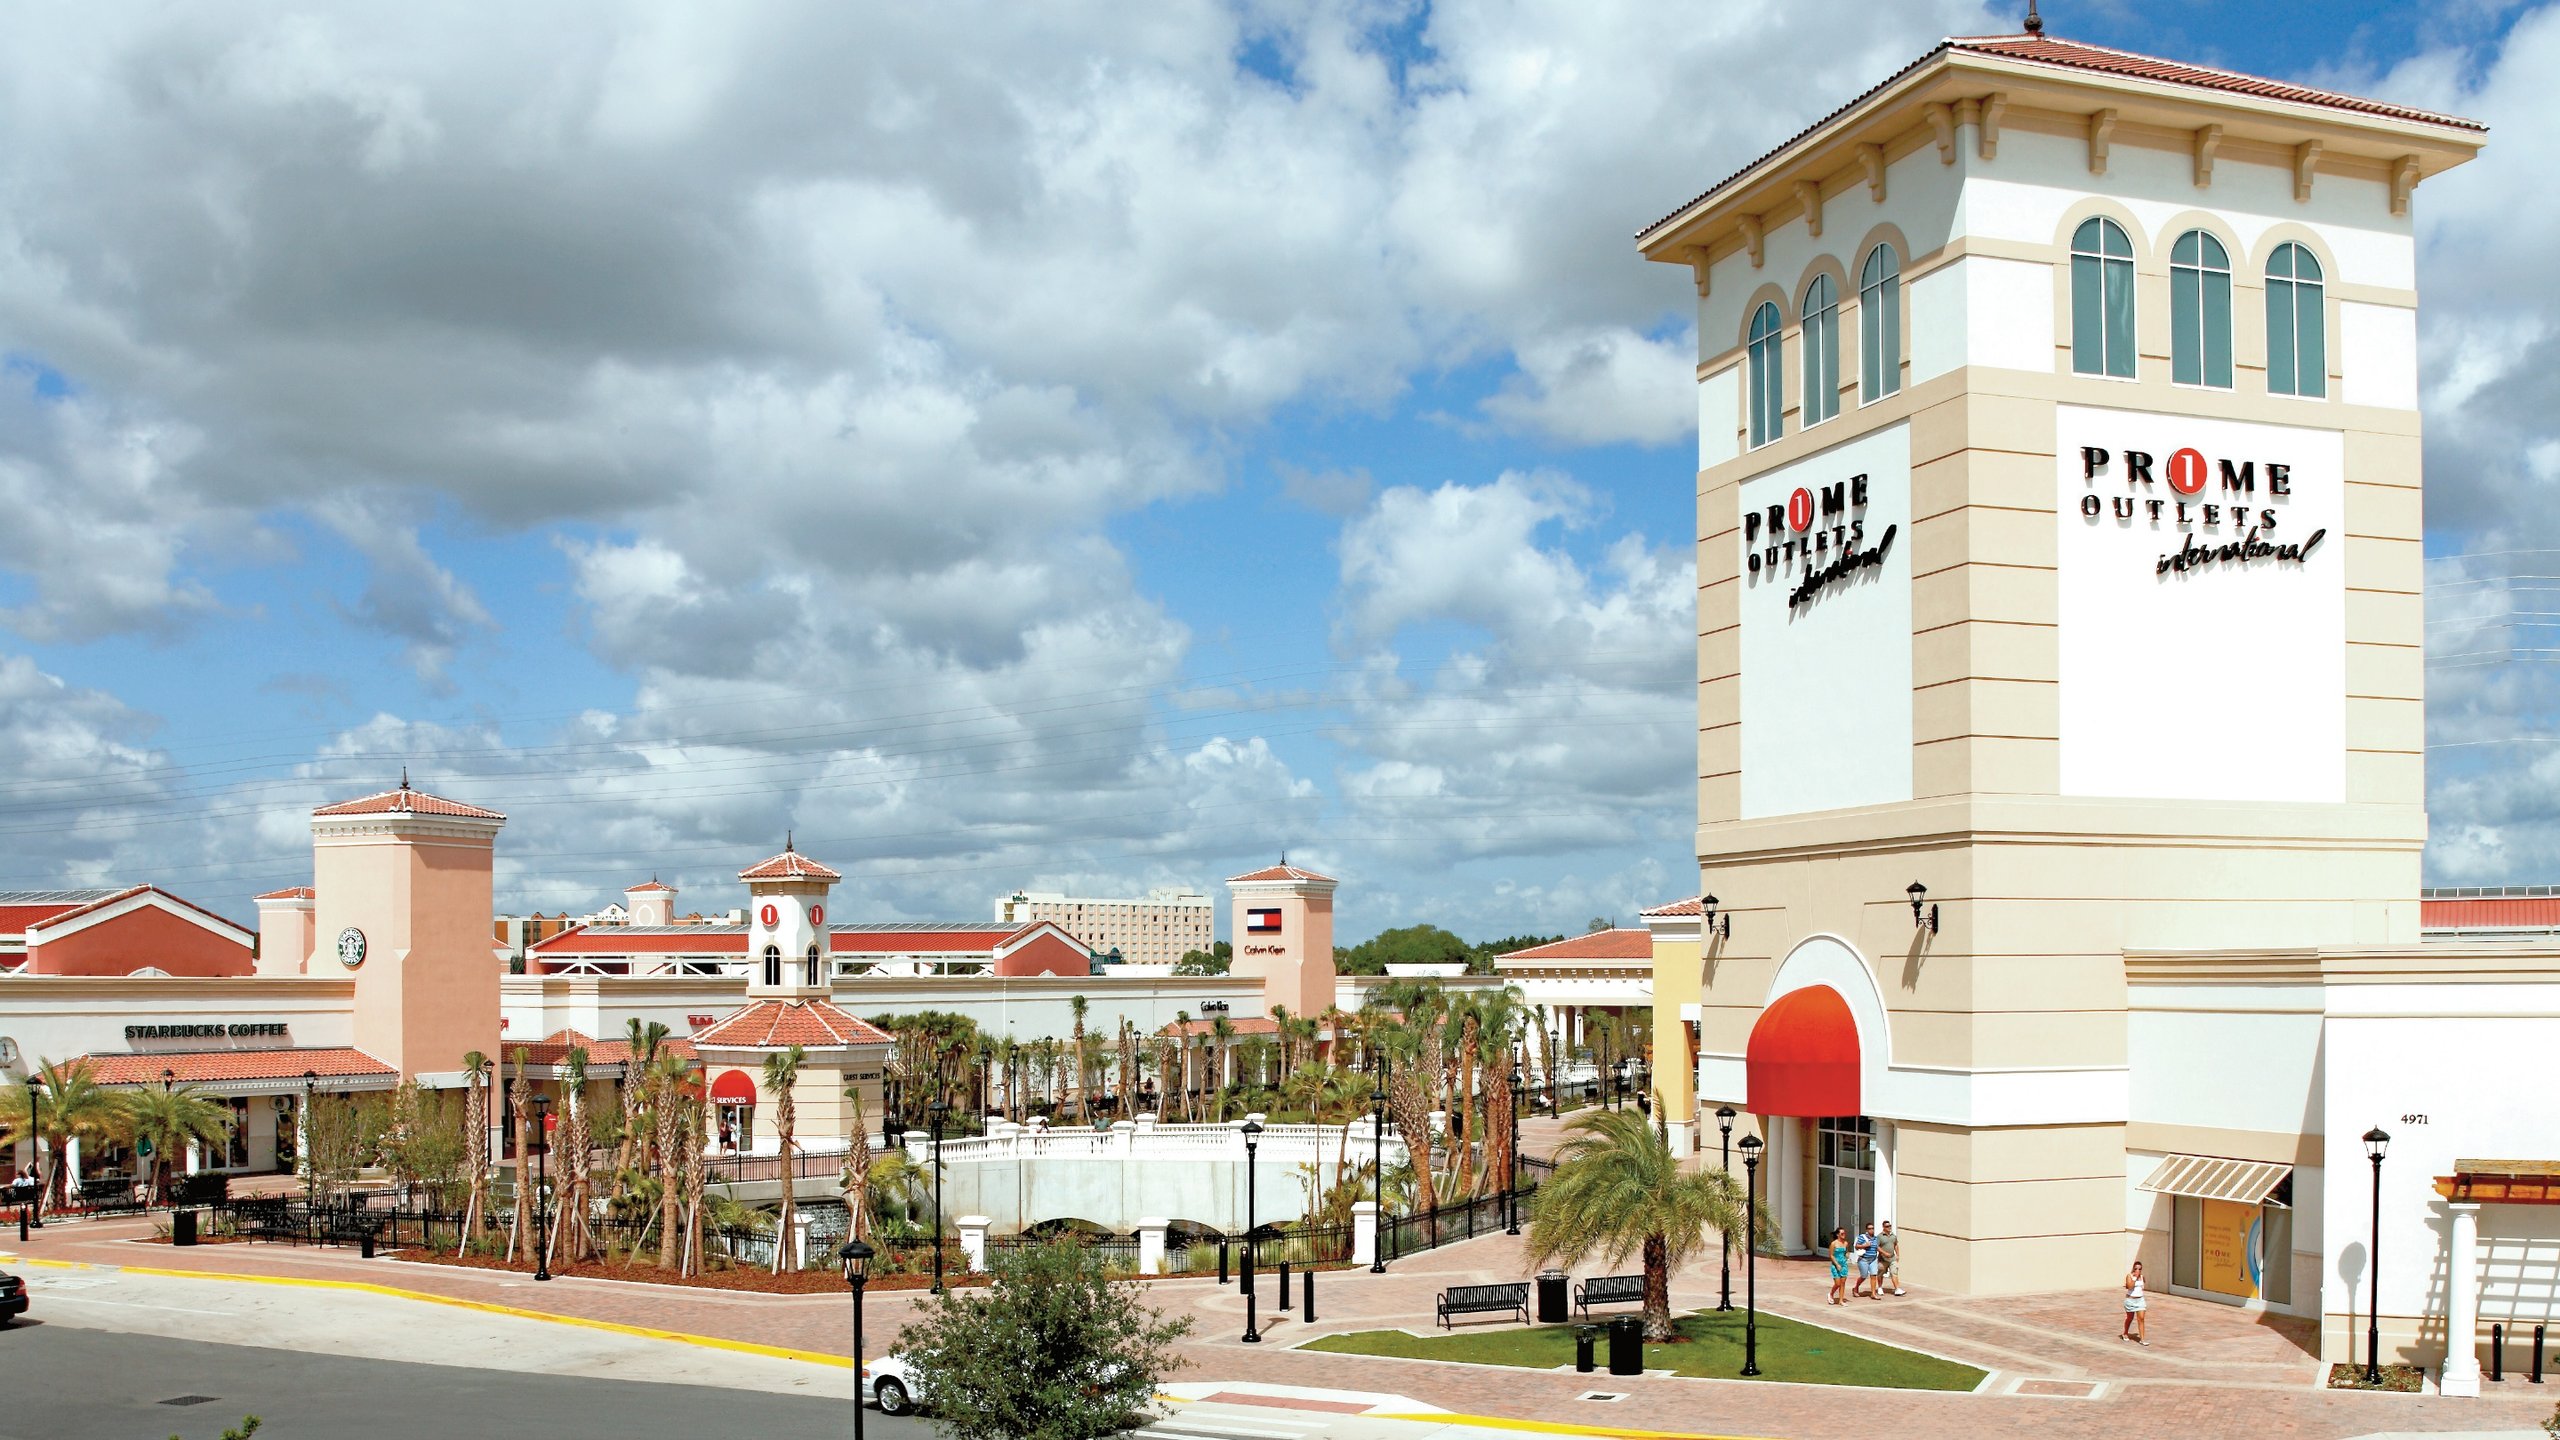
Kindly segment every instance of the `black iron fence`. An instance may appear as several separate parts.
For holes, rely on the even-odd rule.
[[[1385,1218],[1380,1227],[1379,1243],[1385,1259],[1392,1260],[1445,1245],[1503,1231],[1509,1223],[1515,1202],[1519,1225],[1526,1227],[1536,1191],[1535,1182],[1525,1182],[1513,1198],[1497,1192],[1457,1205]]]

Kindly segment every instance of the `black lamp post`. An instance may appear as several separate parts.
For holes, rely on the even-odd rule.
[[[1508,1170],[1506,1177],[1506,1192],[1509,1220],[1506,1233],[1515,1236],[1520,1235],[1518,1181],[1521,1167],[1518,1154],[1519,1136],[1519,1099],[1525,1080],[1522,1069],[1515,1063],[1511,1076],[1509,1127]]]
[[[306,1209],[316,1204],[317,1174],[314,1154],[316,1134],[315,1114],[317,1070],[305,1070],[306,1089],[305,1102],[300,1115],[301,1143],[300,1159],[306,1182]]]
[[[1733,1123],[1739,1112],[1728,1104],[1719,1106],[1715,1114],[1719,1124],[1722,1168],[1729,1177]],[[1720,1237],[1721,1267],[1719,1311],[1727,1312],[1731,1311],[1730,1296],[1730,1235],[1724,1235]]]
[[[2391,1136],[2378,1127],[2369,1130],[2361,1137],[2372,1166],[2373,1184],[2373,1202],[2368,1257],[2368,1359],[2365,1381],[2371,1386],[2380,1383],[2378,1359],[2379,1334],[2378,1309],[2380,1292],[2378,1262],[2381,1192],[2381,1170]]]
[[[549,1237],[550,1232],[547,1183],[548,1123],[552,1102],[549,1094],[538,1094],[533,1098],[534,1122],[531,1146],[537,1169],[535,1190],[537,1269],[534,1279],[546,1282],[553,1278],[548,1269]]]
[[[31,1066],[25,1080],[27,1095],[27,1113],[31,1150],[37,1162],[37,1190],[30,1228],[42,1228],[44,1209],[49,1197],[49,1187],[43,1162],[42,1143],[38,1117],[39,1092],[42,1087],[42,1076]]]
[[[1756,1363],[1756,1265],[1757,1171],[1764,1142],[1756,1135],[1746,1135],[1740,1143],[1746,1166],[1746,1359],[1740,1375],[1754,1378],[1761,1373]]]
[[[843,1271],[853,1297],[853,1363],[855,1375],[854,1440],[861,1440],[864,1430],[863,1302],[869,1264],[876,1252],[859,1237],[848,1240],[838,1251]]]
[[[944,1294],[943,1193],[942,1136],[949,1105],[938,1097],[928,1108],[934,1177],[934,1206],[933,1295]]]
[[[1246,1206],[1247,1211],[1241,1274],[1246,1301],[1247,1325],[1242,1340],[1246,1344],[1260,1343],[1257,1320],[1257,1282],[1255,1262],[1255,1158],[1263,1126],[1248,1118],[1241,1130],[1248,1160]]]
[[[1379,1057],[1379,1070],[1371,1098],[1373,1110],[1373,1168],[1376,1211],[1371,1273],[1384,1273],[1386,1268],[1385,1246],[1386,1216],[1383,1200],[1384,1163],[1383,1158],[1383,1129],[1387,1100],[1384,1086],[1386,1082],[1386,1063],[1382,1053]]]

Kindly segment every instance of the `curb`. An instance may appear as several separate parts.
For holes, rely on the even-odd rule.
[[[161,1277],[335,1290],[376,1295],[481,1312],[837,1368],[853,1369],[851,1357],[573,1316],[370,1283],[329,1279],[191,1271],[158,1267],[106,1265],[2,1255],[12,1264],[33,1267],[123,1273]]]
[[[1374,1412],[1364,1418],[1387,1420],[1464,1425],[1473,1427],[1502,1429],[1529,1433],[1597,1437],[1601,1440],[1751,1440],[1755,1438],[1700,1432],[1680,1432],[1596,1426],[1586,1423],[1563,1423],[1445,1412],[1415,1413]]]

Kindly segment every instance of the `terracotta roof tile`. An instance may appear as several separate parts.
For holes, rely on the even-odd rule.
[[[1698,896],[1643,910],[1640,914],[1647,917],[1703,916],[1703,896]]]
[[[1278,1023],[1270,1017],[1246,1017],[1229,1021],[1232,1034],[1238,1037],[1278,1034]],[[1158,1036],[1178,1033],[1188,1036],[1214,1035],[1217,1022],[1215,1018],[1168,1023],[1157,1031]]]
[[[316,899],[316,890],[309,886],[299,886],[270,892],[253,897],[258,901],[279,900],[309,900]]]
[[[1499,961],[1521,960],[1542,961],[1580,960],[1650,960],[1653,956],[1651,931],[1640,928],[1612,928],[1511,952],[1495,958]]]
[[[326,1048],[93,1055],[71,1063],[87,1063],[98,1083],[110,1085],[161,1084],[164,1069],[173,1071],[175,1084],[195,1084],[250,1080],[295,1080],[312,1071],[323,1079],[396,1077],[396,1069],[354,1048]]]
[[[807,879],[834,882],[842,879],[841,873],[792,849],[788,849],[740,872],[738,878],[742,881],[784,880]]]
[[[660,892],[673,893],[676,888],[654,879],[650,881],[628,887],[626,893],[643,893]]]
[[[350,816],[377,814],[408,814],[503,821],[506,817],[501,813],[413,789],[405,784],[398,788],[318,808],[313,813],[315,817]]]
[[[590,1067],[628,1064],[634,1056],[628,1038],[598,1041],[572,1029],[564,1029],[540,1041],[517,1044],[502,1042],[492,1057],[513,1064],[519,1051],[524,1052],[525,1063],[536,1066],[556,1066],[565,1064],[571,1049],[584,1048]],[[661,1042],[660,1050],[692,1059],[696,1051],[689,1040],[671,1036]]]
[[[780,1048],[796,1044],[811,1048],[893,1043],[890,1035],[827,1001],[757,1001],[695,1033],[691,1038],[696,1047]]]
[[[1296,866],[1276,865],[1229,878],[1228,884],[1244,883],[1290,881],[1337,883],[1334,879]]]

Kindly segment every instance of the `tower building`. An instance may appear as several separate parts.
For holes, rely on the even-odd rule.
[[[2424,807],[2416,190],[2481,147],[2481,126],[2402,106],[2071,42],[2031,27],[2023,33],[1950,40],[1640,232],[1642,254],[1689,271],[1698,313],[1699,864],[1731,927],[1656,981],[1658,1076],[1676,1119],[1730,1102],[1766,1137],[1765,1189],[1790,1248],[1883,1216],[1896,1220],[1912,1271],[1965,1292],[2113,1285],[2153,1214],[2152,1159],[2188,1151],[2262,1165],[2263,1192],[2222,1198],[2262,1221],[2263,1304],[2317,1306],[2321,1240],[2278,1233],[2325,1166],[2316,1129],[2231,1092],[2213,1124],[2146,1113],[2129,1060],[2128,954],[2416,943]]]

